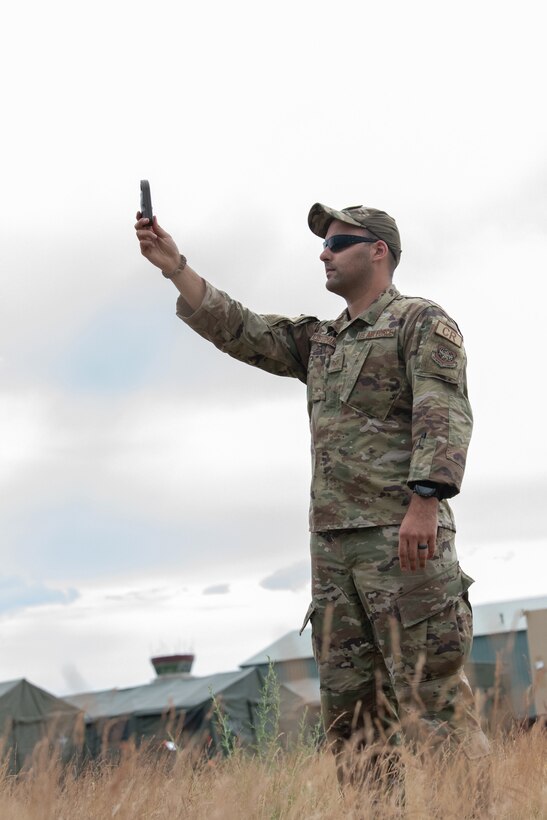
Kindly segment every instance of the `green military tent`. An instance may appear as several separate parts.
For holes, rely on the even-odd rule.
[[[8,767],[11,772],[17,772],[25,765],[39,741],[47,740],[48,755],[54,750],[63,759],[67,759],[73,755],[76,749],[76,736],[81,712],[79,708],[52,695],[23,678],[0,683],[0,740],[4,759],[8,757]]]
[[[221,745],[218,722],[215,716],[215,700],[221,709],[226,725],[242,746],[253,746],[256,741],[255,728],[259,722],[258,712],[262,689],[262,678],[257,669],[252,668],[198,677],[187,674],[162,674],[148,684],[129,688],[105,690],[68,696],[67,701],[85,712],[87,753],[94,756],[108,749],[116,749],[125,741],[133,739],[138,743],[149,739],[158,747],[174,744],[179,748],[188,748],[217,750]],[[299,694],[281,684],[280,689],[281,720],[279,729],[283,733],[297,726],[299,716],[303,714],[306,704]]]

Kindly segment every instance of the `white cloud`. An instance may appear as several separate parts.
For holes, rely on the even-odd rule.
[[[324,290],[318,240],[306,228],[307,209],[316,199],[337,206],[360,203],[382,206],[398,218],[405,252],[395,282],[402,292],[424,295],[441,303],[461,323],[469,358],[469,385],[476,421],[463,495],[455,502],[460,542],[516,555],[502,564],[505,572],[540,531],[545,449],[537,427],[542,408],[541,378],[546,208],[545,194],[547,121],[537,100],[543,98],[544,45],[537,4],[524,0],[516,17],[508,4],[464,2],[455,8],[424,0],[367,7],[356,2],[339,14],[324,0],[263,6],[244,1],[176,6],[161,0],[152,18],[143,3],[83,6],[57,0],[46,7],[30,0],[10,6],[4,22],[11,35],[0,56],[10,82],[4,90],[5,140],[4,193],[9,205],[9,237],[1,246],[0,352],[2,455],[0,471],[3,565],[6,573],[55,590],[116,579],[136,625],[149,604],[140,580],[185,569],[179,587],[231,588],[225,595],[199,595],[200,601],[233,603],[238,578],[292,584],[291,563],[304,571],[309,474],[308,434],[303,387],[235,364],[193,335],[174,317],[175,290],[138,255],[132,228],[140,177],[150,178],[155,209],[198,271],[257,311],[334,316],[343,306]],[[112,685],[106,673],[121,667],[122,642],[139,640],[121,617],[103,663],[98,650],[110,640],[107,620],[95,620],[88,636],[79,614],[104,607],[89,591],[85,600],[47,610],[37,632],[23,614],[9,623],[12,637],[37,650],[30,671],[60,670],[72,654],[79,660],[68,676]],[[257,651],[287,626],[269,615],[259,622],[246,613]],[[255,613],[272,601],[300,599],[305,592],[263,592]],[[13,675],[26,674],[26,654],[11,654]],[[541,554],[534,552],[532,587],[542,575]],[[150,674],[145,661],[132,669],[132,683]],[[152,71],[143,70],[138,43],[144,42]],[[196,597],[189,596],[187,616],[199,611]],[[155,628],[169,616],[162,602]],[[211,618],[207,647],[216,639]],[[256,601],[247,586],[238,593]],[[489,579],[489,562],[478,568]],[[46,658],[45,642],[56,650]]]
[[[470,590],[471,603],[476,604],[532,597],[545,595],[545,581],[547,565],[545,558],[545,540],[539,537],[534,540],[515,540],[501,544],[495,541],[488,543],[470,540],[465,542],[458,538],[458,551],[463,569],[476,580]]]
[[[277,570],[265,578],[260,581],[260,586],[266,589],[277,590],[298,590],[310,584],[310,570],[309,561],[300,561]]]
[[[3,675],[8,679],[23,674],[35,683],[58,694],[73,692],[83,683],[85,689],[97,689],[141,684],[155,677],[149,658],[158,653],[192,650],[197,654],[193,673],[201,675],[237,668],[238,664],[286,632],[299,627],[309,601],[309,592],[268,592],[259,588],[256,580],[232,583],[230,593],[223,595],[203,595],[199,586],[182,589],[181,578],[172,577],[159,583],[159,594],[155,595],[146,580],[141,579],[138,598],[131,594],[136,590],[113,585],[81,589],[81,597],[68,607],[43,606],[38,620],[30,610],[0,623],[0,633],[3,649]]]
[[[25,470],[35,462],[37,452],[48,448],[51,423],[48,418],[50,407],[48,397],[37,391],[26,391],[12,394],[3,394],[0,406],[0,428],[3,432],[2,455],[0,462],[0,483],[8,483],[16,479],[18,473]]]

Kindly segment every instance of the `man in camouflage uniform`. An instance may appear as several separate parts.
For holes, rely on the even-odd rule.
[[[436,304],[421,298],[401,296],[391,282],[402,251],[396,222],[385,212],[361,206],[335,210],[316,202],[307,218],[312,232],[326,240],[320,257],[325,267],[327,289],[344,298],[348,307],[332,322],[309,316],[256,315],[200,278],[179,253],[174,241],[158,224],[138,217],[136,228],[142,253],[179,288],[177,313],[184,322],[229,355],[277,375],[295,377],[306,383],[312,442],[312,478],[310,515],[313,599],[305,621],[311,619],[315,657],[319,667],[323,716],[329,739],[338,753],[351,737],[370,748],[386,741],[397,744],[399,724],[412,736],[433,746],[456,745],[471,759],[487,756],[490,748],[476,718],[472,694],[462,667],[472,646],[472,617],[466,591],[473,581],[460,570],[454,544],[455,523],[447,499],[459,493],[473,420],[467,394],[463,340],[456,323]]]

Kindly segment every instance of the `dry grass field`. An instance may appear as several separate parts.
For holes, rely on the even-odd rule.
[[[231,756],[197,763],[186,752],[173,752],[163,758],[155,751],[127,746],[116,764],[105,761],[87,765],[77,772],[74,767],[63,767],[49,755],[47,744],[36,750],[31,766],[18,775],[0,773],[0,817],[7,820],[99,820],[110,818],[121,820],[175,820],[182,818],[233,820],[243,818],[278,819],[395,818],[438,819],[492,817],[509,820],[524,820],[547,817],[547,731],[537,725],[532,730],[496,740],[487,778],[484,767],[471,766],[457,758],[441,763],[404,753],[406,772],[406,804],[404,810],[393,804],[385,794],[375,795],[369,788],[339,790],[333,759],[328,751],[316,752],[302,745],[299,750],[288,753],[272,746],[267,754],[252,756],[236,750]],[[478,796],[484,782],[489,779],[491,787],[487,807]]]

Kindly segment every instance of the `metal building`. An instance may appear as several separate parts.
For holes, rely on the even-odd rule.
[[[466,668],[472,686],[478,692],[479,708],[493,727],[502,726],[514,721],[529,722],[547,714],[547,681],[546,677],[547,649],[547,596],[481,604],[474,607],[474,640],[470,660]]]
[[[474,641],[466,672],[476,693],[480,712],[491,727],[506,726],[514,721],[529,722],[547,714],[547,596],[483,604],[474,606]],[[264,676],[271,660],[275,668],[279,680],[306,697],[307,703],[314,703],[319,709],[319,685],[317,668],[312,653],[311,630],[307,629],[300,636],[297,630],[288,633],[243,663],[240,668],[256,667]]]

